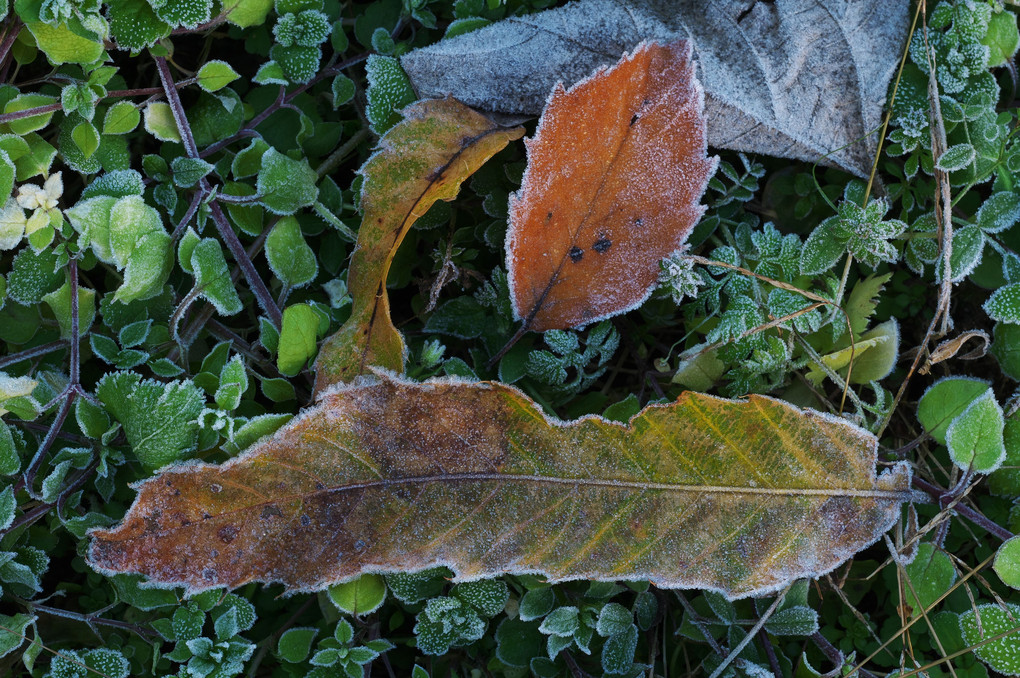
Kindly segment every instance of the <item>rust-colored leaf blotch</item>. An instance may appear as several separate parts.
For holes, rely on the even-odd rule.
[[[706,208],[698,203],[716,166],[718,158],[708,158],[702,89],[695,76],[690,44],[683,40],[667,45],[644,43],[610,69],[602,69],[567,91],[559,84],[551,95],[534,137],[527,141],[528,165],[521,190],[511,198],[507,256],[514,311],[528,329],[539,331],[582,325],[632,309],[644,301],[657,281],[660,260],[681,247]]]

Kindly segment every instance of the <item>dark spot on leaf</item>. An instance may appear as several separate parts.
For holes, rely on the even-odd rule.
[[[264,507],[260,515],[261,519],[267,520],[272,517],[282,516],[283,514],[281,510],[277,506],[273,505],[269,505]]]
[[[218,577],[216,571],[211,568],[206,568],[202,573],[203,578],[208,581],[213,582],[217,581]]]
[[[180,490],[175,488],[173,492],[173,496],[180,496],[181,492]]]
[[[210,491],[214,493],[218,493],[222,491],[222,486],[218,484],[214,483],[210,485]]]
[[[639,217],[636,217],[633,221],[633,226],[638,227],[644,226],[643,225],[643,219]]]
[[[638,121],[639,117],[637,114],[634,114],[631,119],[629,125],[630,126],[632,127]]]
[[[160,528],[158,521],[152,516],[148,516],[143,519],[146,525],[145,532],[147,533],[158,532]]]
[[[356,551],[362,551],[367,547],[367,543],[363,540],[360,539],[355,542],[354,547]]]
[[[217,532],[219,539],[225,543],[229,543],[234,540],[239,533],[239,528],[234,525],[228,525],[220,528]]]
[[[584,251],[580,248],[574,245],[569,252],[569,256],[572,262],[576,263],[582,260]]]
[[[553,215],[554,214],[550,211],[548,212],[547,213],[546,220],[547,222],[551,220]]]
[[[315,485],[315,489],[317,490],[321,490],[325,489],[325,485],[320,482],[316,482]]]
[[[612,244],[610,240],[604,236],[603,236],[593,244],[593,248],[597,253],[601,254],[606,252],[610,248]]]
[[[210,551],[210,556],[214,559],[218,558],[219,554],[219,550],[214,549]]]
[[[311,524],[311,518],[306,514],[304,514],[300,516],[300,522],[302,526],[307,526]]]
[[[203,512],[202,517],[203,520],[207,520],[211,518],[213,516],[212,515],[206,512]]]

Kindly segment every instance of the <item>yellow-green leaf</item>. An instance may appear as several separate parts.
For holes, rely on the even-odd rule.
[[[141,484],[137,500],[119,527],[94,532],[88,560],[100,572],[141,572],[162,586],[183,585],[189,592],[256,581],[282,583],[290,590],[315,590],[371,572],[416,571],[443,564],[453,568],[459,581],[510,573],[538,573],[550,580],[650,580],[660,587],[711,588],[734,598],[776,591],[794,579],[826,573],[875,540],[900,517],[900,503],[910,498],[908,465],[898,464],[875,478],[877,439],[845,421],[758,395],[738,402],[687,392],[673,404],[648,407],[624,425],[592,417],[569,423],[551,420],[523,393],[505,384],[435,381],[418,384],[380,375],[329,391],[311,410],[223,466],[191,465],[170,470]]]
[[[343,327],[323,344],[316,363],[316,390],[321,392],[328,385],[349,381],[374,365],[402,372],[406,349],[402,337],[391,322],[385,283],[394,254],[413,223],[438,200],[452,200],[457,194],[460,184],[494,154],[524,133],[522,128],[504,128],[452,98],[416,102],[403,111],[405,119],[382,137],[378,149],[360,170],[364,178],[361,200],[364,216],[349,271],[348,287],[353,300],[351,317]]]

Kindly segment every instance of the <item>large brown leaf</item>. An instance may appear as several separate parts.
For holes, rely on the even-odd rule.
[[[909,497],[909,469],[900,464],[875,479],[876,439],[844,421],[759,396],[736,402],[688,392],[672,405],[647,407],[626,426],[591,417],[571,423],[550,420],[518,390],[501,384],[440,381],[416,384],[384,377],[333,390],[314,408],[238,458],[219,466],[200,465],[171,468],[140,485],[138,498],[119,527],[94,531],[88,561],[103,572],[142,572],[160,584],[185,586],[191,591],[250,582],[281,582],[290,590],[315,590],[365,572],[413,571],[443,563],[464,580],[507,573],[540,573],[551,579],[649,579],[660,586],[715,589],[735,598],[778,589],[793,579],[825,573],[876,539],[898,518],[900,503]]]
[[[375,365],[402,372],[406,349],[403,339],[391,321],[386,281],[393,257],[411,226],[438,200],[454,200],[462,182],[509,142],[523,135],[523,128],[507,129],[453,99],[418,101],[403,110],[404,119],[382,137],[379,147],[360,170],[363,179],[361,199],[363,218],[348,274],[348,285],[352,300],[352,315],[342,328],[323,344],[316,361],[316,390],[321,390],[331,384],[349,381]]]
[[[511,197],[506,256],[514,311],[528,329],[540,331],[580,326],[633,308],[645,300],[658,280],[659,262],[680,247],[705,210],[699,202],[718,160],[707,156],[702,90],[694,75],[689,43],[682,40],[666,46],[645,42],[609,70],[601,69],[566,92],[560,84],[554,87],[534,137],[527,142],[528,164],[521,190]]]
[[[610,64],[643,40],[671,41],[681,36],[692,40],[705,90],[710,146],[814,161],[829,152],[828,162],[862,176],[869,172],[878,135],[862,138],[877,129],[889,82],[901,53],[909,22],[908,0],[777,0],[773,3],[736,0],[582,0],[552,10],[508,20],[414,51],[402,57],[402,64],[421,96],[438,96],[450,93],[469,104],[487,110],[538,115],[555,82],[571,84],[589,75],[597,66]]]

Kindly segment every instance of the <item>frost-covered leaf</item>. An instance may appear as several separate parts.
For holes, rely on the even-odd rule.
[[[285,661],[291,663],[299,663],[304,661],[310,653],[311,645],[319,631],[313,627],[298,627],[286,630],[280,637],[277,644],[277,655]]]
[[[125,134],[134,130],[138,125],[141,120],[141,115],[137,107],[131,103],[126,101],[119,101],[112,105],[107,111],[104,117],[103,126],[103,134],[109,134],[114,135]]]
[[[376,134],[383,135],[401,119],[401,109],[413,102],[418,98],[401,66],[395,58],[371,54],[366,63],[366,74],[368,82],[366,116],[372,129]]]
[[[317,332],[319,324],[319,318],[313,309],[307,304],[296,304],[285,308],[283,315],[283,320],[279,338],[277,364],[280,372],[286,375],[295,375],[304,367],[309,358],[315,355],[317,342]]]
[[[268,14],[273,6],[273,0],[225,0],[222,5],[226,17],[228,21],[242,28],[260,25],[264,23]]]
[[[533,139],[528,142],[528,165],[521,189],[510,201],[510,226],[507,236],[507,267],[515,317],[536,331],[585,325],[634,308],[646,299],[659,278],[659,262],[680,247],[706,208],[698,203],[718,160],[708,158],[700,86],[695,78],[688,43],[681,41],[667,46],[644,44],[609,70],[600,71],[568,90],[554,89]],[[581,154],[573,151],[579,143],[589,150]]]
[[[1001,465],[1006,453],[1003,436],[1003,430],[1005,424],[1003,410],[996,400],[993,391],[989,389],[969,404],[966,409],[952,420],[946,431],[946,444],[953,462],[963,470],[972,470],[979,473],[987,473],[993,471]]]
[[[144,112],[144,128],[159,141],[176,142],[181,142],[180,133],[169,105],[164,102],[156,102],[148,103]]]
[[[989,667],[1002,674],[1010,676],[1020,676],[1020,605],[1005,603],[1003,607],[993,604],[979,605],[974,609],[960,615],[959,622],[964,642],[969,646],[981,645],[974,648],[974,654]],[[988,642],[981,642],[1004,634],[1002,638]],[[977,619],[980,614],[980,625]]]
[[[229,64],[221,60],[211,60],[203,64],[196,75],[199,86],[208,92],[214,92],[228,85],[240,76]]]
[[[829,270],[846,254],[846,240],[837,236],[836,231],[837,218],[833,217],[824,221],[814,229],[805,242],[800,257],[800,269],[802,274],[809,275],[816,275]]]
[[[941,155],[936,163],[937,168],[947,172],[952,172],[961,170],[969,166],[974,162],[976,155],[975,147],[968,143],[962,143],[950,147]]]
[[[932,606],[953,584],[957,578],[956,570],[949,556],[929,542],[919,544],[915,558],[903,568],[910,584],[904,586],[905,603],[914,617],[927,613]]]
[[[23,249],[14,257],[11,270],[7,277],[7,296],[19,304],[30,306],[38,304],[47,293],[59,287],[64,277],[63,271],[56,268],[56,256],[49,250],[35,252],[31,249]]]
[[[170,34],[171,25],[161,19],[148,1],[130,0],[106,0],[110,30],[119,48],[136,51],[150,46]]]
[[[257,190],[262,204],[272,213],[283,215],[292,214],[302,207],[308,207],[314,203],[319,192],[315,185],[318,177],[306,161],[294,160],[270,147],[261,157],[261,164],[257,180]]]
[[[342,74],[338,74],[333,81],[331,87],[333,98],[333,107],[338,108],[352,100],[356,92],[356,89],[353,80]]]
[[[276,277],[288,287],[299,288],[313,281],[318,271],[317,260],[315,254],[305,241],[298,220],[293,217],[284,217],[277,222],[265,240],[265,253],[271,269]]]
[[[34,94],[19,94],[5,103],[4,110],[5,114],[23,111],[40,107],[44,107],[56,103],[57,99],[49,95]],[[43,113],[13,120],[8,123],[10,130],[16,134],[23,136],[46,127],[54,116],[54,111]]]
[[[113,417],[120,422],[134,453],[147,469],[155,469],[179,460],[194,448],[197,441],[197,419],[205,400],[198,388],[190,381],[178,381],[166,383],[142,379],[140,375],[128,372],[117,372],[104,376],[96,386],[96,395]]]
[[[0,615],[0,657],[4,657],[18,649],[25,641],[28,627],[37,620],[37,616],[18,613],[12,616]]]
[[[59,325],[62,338],[69,338],[71,334],[71,287],[69,282],[65,282],[60,288],[45,295],[42,299],[51,309]],[[95,317],[96,311],[95,291],[83,286],[78,286],[78,294],[79,336],[84,336],[90,328]]]
[[[977,213],[976,218],[977,225],[986,233],[998,233],[1012,226],[1020,220],[1020,195],[1011,191],[1001,191],[993,194],[982,204]]]
[[[402,371],[406,348],[402,338],[389,317],[389,305],[385,284],[394,255],[415,220],[439,200],[453,200],[462,182],[489,158],[524,133],[522,128],[505,129],[453,99],[421,101],[404,110],[405,120],[382,137],[378,149],[359,171],[363,177],[361,204],[364,214],[348,275],[348,287],[352,302],[351,317],[340,330],[323,344],[316,363],[316,389],[320,391],[330,384],[350,380],[374,365]]]
[[[171,167],[174,183],[181,187],[192,187],[211,172],[215,169],[212,164],[199,158],[177,157],[171,163]]]
[[[834,6],[824,0],[803,0],[791,3],[722,3],[709,9],[694,0],[586,0],[539,13],[515,17],[406,54],[401,61],[420,96],[452,95],[472,106],[508,113],[538,115],[555,83],[563,80],[568,86],[588,76],[596,67],[610,64],[643,40],[671,41],[684,36],[695,45],[700,78],[705,86],[709,146],[823,162],[827,160],[862,177],[870,171],[877,136],[868,132],[879,127],[889,81],[895,72],[909,27],[910,5],[904,0],[883,3],[858,1]]]
[[[1000,322],[1012,324],[1020,324],[1020,283],[1011,283],[997,289],[984,305],[984,309],[991,318]]]
[[[233,282],[219,241],[214,238],[202,238],[193,248],[191,258],[191,266],[195,276],[195,285],[199,294],[216,307],[220,314],[227,316],[238,313],[244,309]]]
[[[255,581],[279,581],[294,589],[311,590],[370,571],[415,571],[447,562],[464,581],[512,572],[542,573],[551,581],[581,577],[599,580],[652,579],[660,586],[713,588],[735,598],[778,589],[791,580],[828,571],[883,533],[899,516],[901,502],[909,498],[909,472],[903,464],[875,478],[876,439],[844,422],[755,395],[744,403],[687,393],[672,405],[648,407],[627,426],[590,418],[567,424],[550,422],[522,393],[502,384],[437,381],[419,384],[383,378],[333,390],[303,416],[225,466],[196,465],[174,468],[141,485],[135,505],[117,529],[95,532],[89,558],[99,570],[143,572],[155,580],[196,590]],[[390,529],[398,516],[405,529]],[[439,536],[422,543],[421,533]]]
[[[212,0],[154,0],[153,5],[156,9],[157,16],[172,27],[196,28],[201,24],[209,22],[213,4]]]
[[[953,283],[962,280],[973,272],[981,260],[985,244],[985,235],[977,225],[970,225],[953,231],[952,250],[950,258],[950,269]],[[940,260],[936,265],[937,279],[941,279],[943,266]]]
[[[249,382],[245,365],[241,356],[235,356],[225,364],[219,375],[219,383],[214,395],[214,399],[219,408],[226,411],[233,411],[239,406],[243,393],[247,390]]]
[[[371,613],[378,609],[385,601],[387,589],[384,578],[377,574],[365,574],[351,581],[334,585],[329,587],[328,592],[329,598],[340,611],[357,616]]]
[[[924,394],[918,404],[918,420],[930,435],[941,444],[946,444],[946,432],[952,421],[960,414],[977,398],[989,390],[989,384],[982,380],[963,377],[953,377],[940,380],[931,386]]]
[[[995,572],[1004,583],[1015,589],[1020,589],[1020,537],[1013,537],[1004,542],[997,551],[993,565]]]

